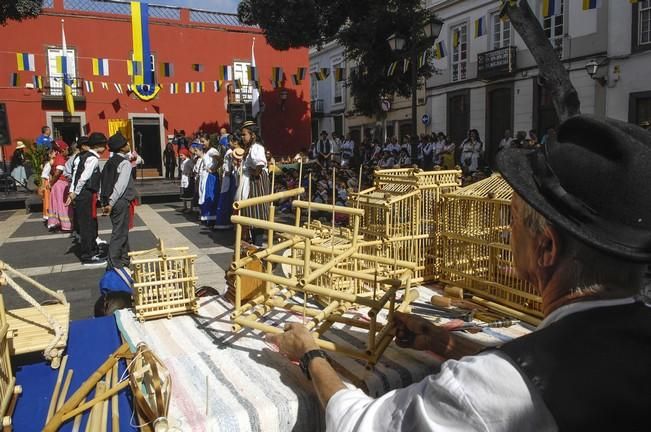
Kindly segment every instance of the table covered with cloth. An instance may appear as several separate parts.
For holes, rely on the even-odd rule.
[[[67,400],[122,343],[113,315],[103,318],[72,321],[70,324],[67,348],[65,353],[68,357],[65,373],[72,368],[73,372],[70,388],[67,394]],[[24,389],[18,398],[15,412],[12,418],[15,432],[31,432],[41,430],[45,424],[50,401],[57,378],[58,370],[52,369],[49,362],[43,361],[27,364],[14,363],[16,371],[16,383]],[[132,417],[131,396],[129,388],[118,393],[120,432],[137,431],[130,423],[137,423]],[[61,427],[59,431],[72,431],[74,421],[70,420]],[[90,409],[84,413],[80,431],[86,430],[86,425]],[[122,359],[119,363],[119,376],[123,375],[126,363]],[[109,408],[108,430],[112,430],[110,410]],[[89,399],[94,395],[90,392]]]
[[[117,311],[116,320],[124,338],[133,347],[143,340],[154,351],[169,370],[172,381],[172,393],[169,415],[170,421],[183,431],[317,431],[325,429],[324,412],[312,387],[312,383],[305,378],[297,365],[290,362],[265,341],[261,332],[245,329],[236,334],[232,333],[230,316],[232,305],[220,297],[205,297],[200,299],[199,314],[139,323],[131,310]],[[365,368],[365,362],[334,353],[328,353],[338,371],[373,396],[379,396],[393,389],[404,387],[438,370],[441,359],[429,353],[399,348],[392,342],[374,369],[370,371]],[[358,349],[363,348],[367,335],[358,329],[344,325],[331,328],[323,337],[338,343],[347,343]],[[274,322],[301,322],[302,316],[278,310],[272,318]]]

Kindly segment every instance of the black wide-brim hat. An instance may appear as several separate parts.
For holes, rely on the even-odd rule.
[[[120,131],[118,131],[108,139],[108,146],[110,151],[116,153],[114,152],[118,152],[121,149],[127,144],[127,140],[126,137],[124,137]]]
[[[519,196],[556,226],[583,242],[604,252],[631,261],[651,263],[651,133],[635,125],[616,120],[583,115],[569,118],[559,127],[556,140],[549,140],[542,149],[530,150],[508,148],[501,151],[497,157],[498,167],[502,175]]]

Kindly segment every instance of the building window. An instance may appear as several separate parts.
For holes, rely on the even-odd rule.
[[[343,115],[337,115],[333,117],[333,130],[337,135],[339,137],[343,136]]]
[[[233,76],[234,80],[240,80],[241,88],[239,89],[234,86],[234,91],[235,97],[237,101],[243,101],[250,102],[252,99],[252,89],[249,84],[248,75],[248,66],[251,64],[247,62],[234,62],[233,72]]]
[[[332,70],[331,74],[334,78],[332,80],[334,84],[333,99],[333,104],[339,104],[343,102],[343,93],[344,81],[337,81],[336,76],[336,72],[338,68],[342,68],[345,66],[341,60],[342,59],[338,59],[333,61],[332,66]]]
[[[509,20],[504,20],[500,19],[499,13],[492,14],[492,49],[497,49],[507,47],[511,45],[511,25]]]
[[[467,56],[468,52],[467,35],[467,26],[465,23],[452,28],[452,82],[467,79]]]
[[[319,70],[319,65],[318,63],[316,64],[312,64],[310,68],[311,90],[311,100],[317,100],[318,98],[318,81],[312,77],[311,73],[315,72]]]
[[[63,52],[61,48],[48,48],[47,52],[48,58],[48,78],[50,89],[49,94],[54,96],[63,95],[63,73],[57,70],[57,59],[63,55]],[[67,47],[67,67],[70,79],[73,79],[73,95],[80,95],[81,84],[75,82],[74,80],[79,78],[76,71],[76,59],[75,50]]]
[[[637,19],[637,43],[638,47],[647,46],[644,48],[651,47],[651,0],[638,1],[637,6],[638,10],[636,15]]]
[[[546,36],[550,41],[555,50],[557,51],[560,57],[562,56],[564,25],[564,21],[563,17],[565,6],[565,0],[556,0],[560,2],[560,11],[558,15],[551,15],[547,17],[543,17],[543,28]]]

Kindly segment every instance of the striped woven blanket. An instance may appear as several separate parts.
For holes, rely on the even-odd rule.
[[[298,367],[276,352],[275,348],[266,343],[259,332],[244,330],[236,334],[232,334],[230,318],[231,305],[219,297],[200,298],[199,314],[183,316],[139,323],[131,311],[123,310],[116,313],[116,320],[124,338],[134,349],[139,342],[144,341],[152,348],[169,370],[172,378],[172,393],[169,416],[184,431],[317,431],[325,429],[323,411],[309,381],[302,374]],[[393,389],[409,385],[436,371],[441,360],[430,354],[399,349],[392,342],[373,371],[366,370],[364,362],[333,353],[329,354],[337,370],[372,396],[379,396]],[[329,330],[324,337],[339,343],[347,343],[358,349],[364,348],[366,334],[348,326],[343,326]],[[270,318],[277,322],[301,321],[296,315],[280,311]]]

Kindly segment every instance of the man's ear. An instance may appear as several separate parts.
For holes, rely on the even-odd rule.
[[[561,237],[557,229],[552,226],[546,225],[543,230],[538,236],[538,266],[545,268],[551,267],[557,264],[559,260],[561,251]]]

